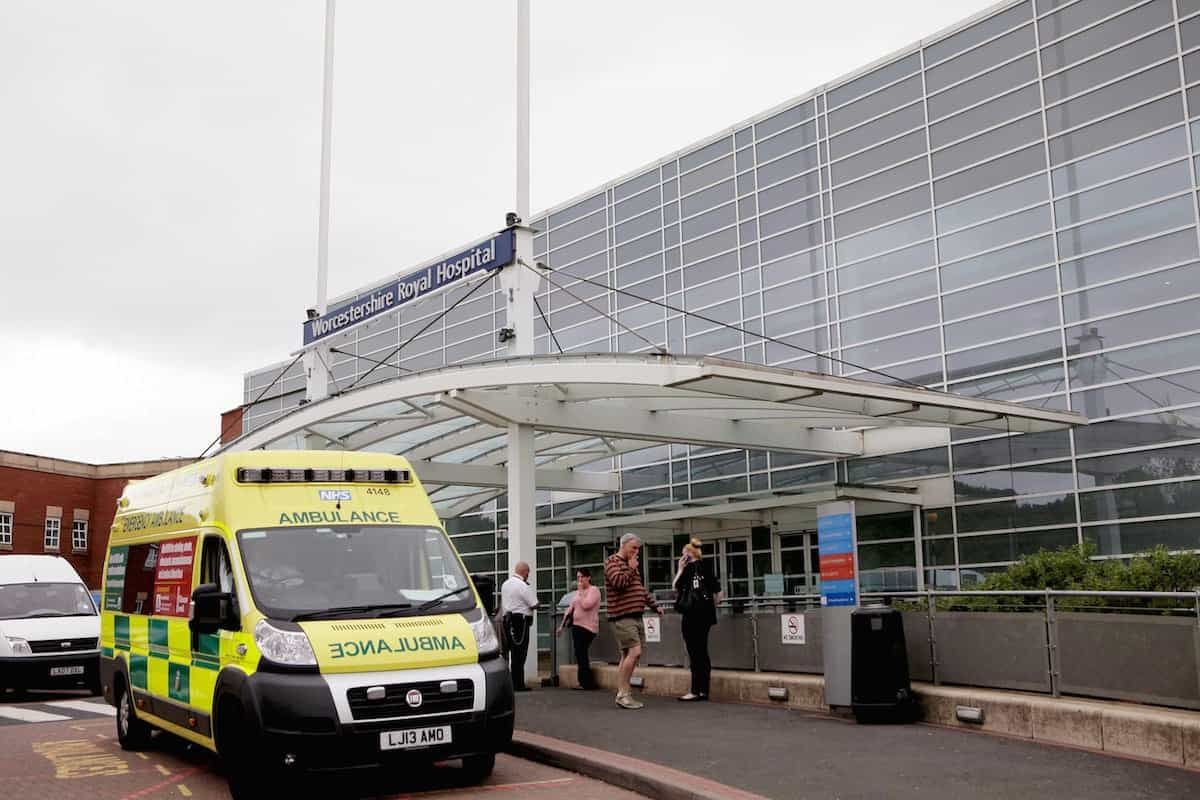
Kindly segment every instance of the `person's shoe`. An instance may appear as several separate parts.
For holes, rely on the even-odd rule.
[[[709,695],[707,694],[701,694],[696,697],[696,700],[701,701],[708,701],[709,699]]]
[[[689,702],[696,701],[704,699],[702,695],[697,694],[690,692],[684,695],[677,698],[680,701]]]
[[[530,691],[530,688],[526,686],[521,686],[519,687],[514,687],[514,692],[526,692]]]
[[[634,699],[631,694],[617,696],[616,702],[617,706],[626,709],[634,710],[643,708],[644,704]]]

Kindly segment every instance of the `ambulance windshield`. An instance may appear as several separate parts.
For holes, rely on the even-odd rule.
[[[445,534],[436,528],[408,526],[332,526],[324,527],[290,527],[239,531],[238,536],[242,557],[254,599],[262,613],[277,619],[329,619],[370,618],[465,611],[476,605],[467,578]]]

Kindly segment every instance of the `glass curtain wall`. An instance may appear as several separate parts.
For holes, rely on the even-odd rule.
[[[539,298],[558,343],[566,351],[646,351],[644,338],[676,353],[707,354],[883,382],[906,381],[958,393],[1082,411],[1093,423],[1082,430],[1010,437],[955,430],[951,447],[833,464],[783,454],[666,446],[619,457],[625,490],[618,496],[560,504],[541,513],[561,516],[779,487],[951,476],[954,505],[925,513],[924,561],[930,586],[969,583],[1038,548],[1090,541],[1103,556],[1120,557],[1160,544],[1176,549],[1200,548],[1200,279],[1196,197],[1200,102],[1200,0],[1149,0],[1138,2],[1023,0],[972,22],[549,211],[534,221],[536,257],[555,269]],[[492,357],[503,314],[499,298],[488,289],[466,302],[371,375],[372,382],[412,369]],[[360,376],[391,351],[459,297],[454,291],[342,337],[333,372],[343,384]],[[905,534],[883,523],[862,544],[861,561],[890,580],[912,568],[911,521]],[[247,430],[262,425],[298,402],[304,382],[296,366],[245,416]],[[775,543],[791,587],[813,574],[801,531]],[[284,364],[246,375],[246,400],[254,400]],[[456,525],[495,524],[497,503]],[[538,319],[538,351],[557,351],[542,320]],[[582,301],[598,304],[639,335],[612,324]]]

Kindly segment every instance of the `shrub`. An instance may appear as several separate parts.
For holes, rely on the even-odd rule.
[[[1200,589],[1200,556],[1195,553],[1172,553],[1161,546],[1134,556],[1128,560],[1095,559],[1095,546],[1090,544],[1043,551],[1023,557],[1004,571],[990,575],[978,588],[990,591],[1035,591],[1045,589],[1083,591],[1192,592]],[[939,607],[947,609],[1001,610],[1015,606],[1043,606],[1043,597],[1015,595],[1011,598],[997,597],[965,597],[939,603]],[[1103,598],[1073,597],[1056,599],[1057,606],[1064,609],[1103,606],[1107,608],[1176,608],[1191,604],[1168,599],[1152,600],[1125,599],[1118,603]]]

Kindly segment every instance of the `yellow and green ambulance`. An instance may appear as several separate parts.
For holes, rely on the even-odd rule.
[[[101,682],[105,697],[116,707],[118,741],[128,750],[145,745],[152,729],[163,730],[218,752],[226,763],[235,796],[248,796],[286,773],[314,769],[461,758],[472,777],[486,777],[513,731],[513,690],[492,625],[424,490],[405,459],[382,454],[303,451],[253,451],[222,455],[130,485],[119,500],[105,564],[101,626]]]

